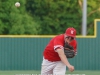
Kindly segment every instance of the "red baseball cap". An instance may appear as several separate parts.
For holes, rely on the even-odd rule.
[[[70,27],[66,29],[65,34],[68,36],[74,37],[75,39],[76,35],[76,30],[72,27]]]

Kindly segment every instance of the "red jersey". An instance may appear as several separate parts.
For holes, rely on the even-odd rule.
[[[57,48],[61,48],[63,50],[64,49],[64,45],[65,39],[64,38],[64,34],[62,34],[57,36],[53,38],[52,38],[46,47],[43,54],[45,59],[49,60],[50,61],[60,61],[61,60],[57,52],[56,51]],[[75,51],[77,50],[77,44],[76,40],[74,40],[70,43],[71,47],[72,45]]]

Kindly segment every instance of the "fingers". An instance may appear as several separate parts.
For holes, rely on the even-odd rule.
[[[75,70],[73,69],[68,70],[71,72],[72,72]]]
[[[69,71],[73,72],[74,70],[74,68],[73,68]]]
[[[74,66],[70,66],[69,69],[70,72],[73,72],[74,70]]]

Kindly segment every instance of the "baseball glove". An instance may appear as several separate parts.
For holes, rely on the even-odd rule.
[[[71,46],[66,42],[64,46],[64,52],[67,58],[73,58],[75,56],[75,52],[73,47]]]

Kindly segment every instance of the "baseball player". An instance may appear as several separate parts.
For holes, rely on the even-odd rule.
[[[77,49],[77,42],[75,38],[76,36],[76,30],[74,28],[70,27],[68,28],[67,28],[64,34],[57,35],[56,37],[52,38],[46,47],[43,53],[43,59],[41,69],[41,75],[65,75],[66,71],[66,65],[71,73],[72,72],[74,71],[74,66],[73,66],[68,62],[68,58],[66,56],[64,52],[64,43],[66,42],[74,48],[74,51],[76,55]]]

